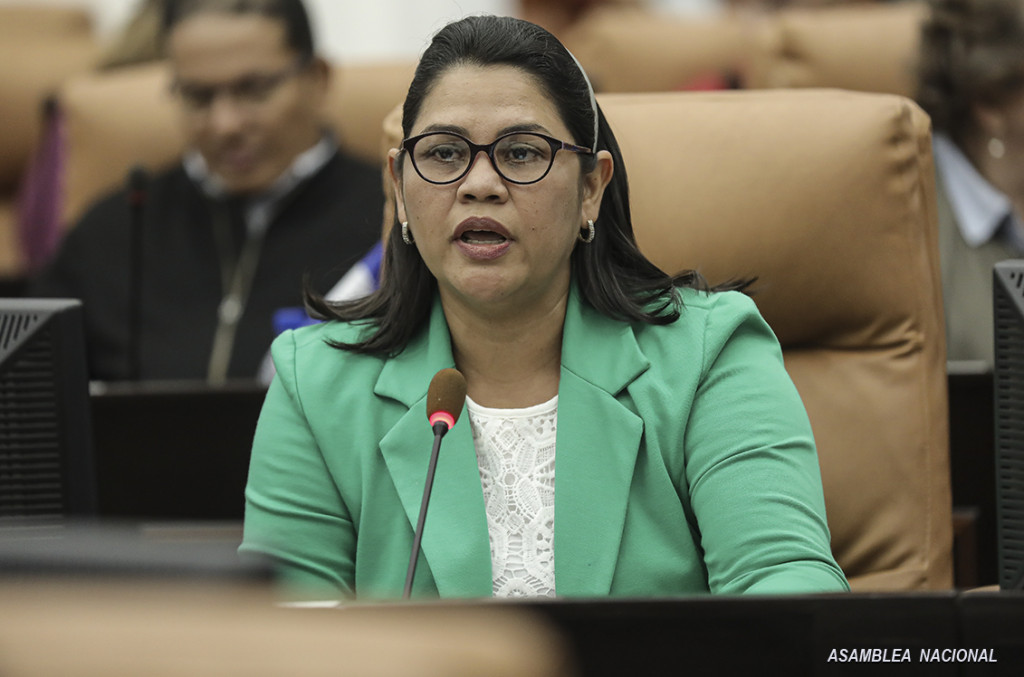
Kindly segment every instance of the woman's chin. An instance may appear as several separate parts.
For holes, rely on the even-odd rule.
[[[463,304],[480,306],[485,308],[504,305],[517,296],[517,292],[522,285],[517,283],[506,275],[493,270],[469,275],[453,281],[447,285],[452,295],[458,297]]]
[[[442,284],[442,300],[445,300],[445,292],[448,292],[449,298],[481,315],[509,316],[520,309],[530,313],[549,305],[547,299],[551,300],[564,297],[568,292],[568,280],[564,289],[556,290],[557,284],[547,285],[529,284],[530,280],[506,275],[475,275],[449,284],[447,291]]]

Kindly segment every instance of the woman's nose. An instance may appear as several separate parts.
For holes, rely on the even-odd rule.
[[[469,170],[460,182],[459,189],[459,196],[467,199],[490,200],[499,199],[507,194],[507,187],[504,180],[495,168],[486,152],[480,151],[473,159]]]

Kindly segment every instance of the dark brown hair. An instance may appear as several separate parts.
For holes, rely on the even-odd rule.
[[[308,13],[302,0],[166,0],[162,24],[162,34],[165,40],[176,24],[193,15],[205,12],[218,12],[241,15],[256,14],[280,21],[285,29],[287,46],[292,49],[304,60],[312,60],[315,51],[312,31]]]

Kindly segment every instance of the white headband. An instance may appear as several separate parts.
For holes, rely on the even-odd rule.
[[[591,106],[593,113],[594,123],[593,144],[591,149],[595,154],[597,151],[598,137],[598,112],[596,98],[592,84],[583,67],[579,61],[572,52],[567,49],[566,50],[579,69],[587,85]]]

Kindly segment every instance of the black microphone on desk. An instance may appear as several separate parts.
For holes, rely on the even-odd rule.
[[[427,510],[442,438],[455,424],[460,414],[465,401],[467,388],[464,377],[458,370],[449,368],[440,370],[432,379],[427,392],[427,416],[434,432],[434,442],[429,462],[424,490],[413,542],[403,595],[404,600],[411,596],[412,585],[419,554]]]
[[[145,168],[136,165],[129,172],[126,184],[129,212],[130,269],[129,292],[129,362],[128,379],[137,382],[141,377],[142,307],[143,257],[143,234],[144,214],[148,196],[149,175]]]

